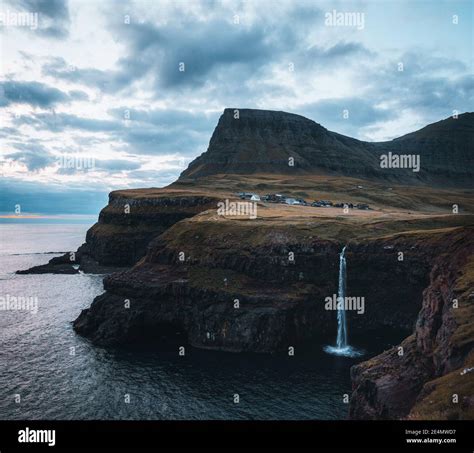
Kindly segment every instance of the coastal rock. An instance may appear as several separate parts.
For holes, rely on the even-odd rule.
[[[423,294],[423,304],[417,319],[414,333],[400,345],[352,368],[351,373],[353,391],[350,406],[350,418],[378,419],[383,418],[389,419],[410,417],[415,418],[422,410],[417,408],[418,404],[422,405],[426,414],[426,403],[422,403],[437,387],[438,378],[446,375],[442,382],[458,381],[455,369],[459,373],[462,367],[472,362],[468,356],[474,352],[474,298],[472,294],[472,277],[474,270],[474,232],[472,228],[463,231],[455,231],[433,243],[420,243],[431,265],[430,282]],[[474,384],[466,378],[451,394],[445,393],[442,401],[438,401],[438,416],[442,413],[455,413],[457,418],[464,418],[462,406],[453,406],[452,395],[457,391],[461,392],[466,399],[474,390]],[[472,405],[466,403],[466,410],[472,411]]]

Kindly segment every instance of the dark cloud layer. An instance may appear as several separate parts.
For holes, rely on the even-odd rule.
[[[155,93],[158,97],[161,90],[171,90],[194,89],[207,86],[211,78],[218,78],[219,71],[224,71],[227,77],[242,80],[257,74],[260,69],[270,64],[280,55],[292,53],[299,41],[321,16],[320,10],[314,6],[302,6],[291,11],[284,22],[274,23],[265,16],[258,22],[248,25],[233,22],[230,15],[206,21],[179,19],[175,17],[163,26],[147,22],[138,23],[110,22],[110,30],[114,37],[126,47],[126,54],[118,60],[116,70],[104,71],[93,68],[72,68],[61,58],[54,58],[43,66],[43,74],[52,77],[95,86],[107,93],[114,93],[129,87],[135,82],[146,76],[152,76]],[[291,25],[293,19],[299,21],[297,28]]]
[[[42,83],[33,81],[29,82],[21,81],[4,81],[0,83],[0,107],[4,107],[13,104],[28,104],[34,107],[48,108],[63,103],[69,103],[75,100],[87,100],[88,96],[85,92],[77,90],[73,90],[67,93],[55,88]]]

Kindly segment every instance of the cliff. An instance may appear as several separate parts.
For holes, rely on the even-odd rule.
[[[353,393],[350,406],[351,418],[378,419],[410,418],[415,419],[472,419],[474,415],[474,367],[474,296],[472,283],[474,274],[474,241],[473,228],[466,232],[457,231],[448,238],[444,236],[429,244],[429,250],[421,245],[421,251],[430,262],[429,284],[423,292],[422,307],[417,317],[414,333],[397,347],[352,368]]]
[[[123,267],[128,267],[132,265],[145,255],[147,246],[151,240],[179,221],[193,216],[202,211],[215,207],[219,199],[209,193],[205,193],[195,190],[191,192],[161,189],[134,189],[110,192],[108,205],[100,212],[98,222],[89,229],[86,235],[86,241],[77,251],[73,251],[52,259],[47,264],[33,267],[32,269],[16,271],[21,274],[58,273],[70,274],[82,271],[89,273],[109,273]]]
[[[104,282],[107,293],[97,299],[89,310],[84,311],[75,323],[75,329],[100,344],[113,344],[138,340],[146,333],[159,332],[164,325],[169,324],[186,335],[193,345],[218,349],[272,352],[328,332],[328,326],[335,326],[335,314],[324,309],[324,297],[337,293],[338,254],[345,243],[349,243],[347,258],[351,270],[348,280],[348,291],[355,295],[365,295],[369,307],[363,317],[350,314],[353,329],[366,329],[388,326],[411,329],[421,308],[423,290],[428,286],[431,261],[437,250],[432,248],[430,252],[418,250],[420,240],[441,235],[438,243],[445,245],[453,228],[428,230],[421,236],[414,235],[386,234],[404,227],[404,222],[387,221],[385,226],[373,221],[357,225],[350,221],[314,221],[270,222],[265,218],[254,221],[219,219],[209,211],[192,218],[178,223],[149,244],[147,255],[130,270],[107,277]],[[431,219],[433,225],[447,225],[447,218]],[[398,250],[407,252],[403,263],[397,260]],[[123,299],[130,299],[132,308],[123,310]],[[235,309],[232,302],[239,299],[239,308]],[[378,224],[377,232],[366,229]],[[212,342],[207,337],[207,332],[214,335]],[[294,262],[289,259],[290,253],[294,253]],[[461,227],[462,235],[469,233]]]

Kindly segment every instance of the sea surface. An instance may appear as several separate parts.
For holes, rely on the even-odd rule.
[[[89,223],[30,223],[0,223],[0,296],[35,297],[38,303],[38,311],[0,311],[0,419],[284,419],[345,419],[349,408],[342,398],[351,391],[349,372],[350,366],[395,344],[401,338],[396,334],[392,341],[373,333],[367,338],[354,338],[352,344],[367,351],[365,356],[353,358],[328,355],[323,350],[324,344],[317,343],[304,349],[297,348],[295,356],[277,355],[237,354],[207,351],[186,347],[186,357],[179,357],[176,346],[164,345],[115,349],[98,348],[73,332],[71,323],[103,290],[102,275],[16,275],[14,271],[45,263],[59,252],[75,250],[84,240]],[[234,399],[237,393],[240,397],[237,404]]]

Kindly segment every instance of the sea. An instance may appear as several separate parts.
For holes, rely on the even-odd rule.
[[[400,340],[398,333],[388,337],[386,332],[372,333],[365,338],[351,338],[355,345],[366,353],[360,357],[348,357],[331,355],[324,352],[324,344],[317,342],[295,350],[295,355],[280,354],[270,355],[216,352],[187,347],[185,357],[180,356],[174,345],[154,344],[115,348],[97,347],[73,331],[71,322],[103,292],[103,276],[83,274],[67,275],[17,275],[14,271],[46,263],[50,258],[75,249],[84,242],[86,231],[95,221],[94,217],[64,219],[4,219],[0,226],[0,297],[24,297],[37,302],[36,310],[0,310],[0,420],[68,419],[83,420],[119,419],[124,420],[302,420],[306,419],[341,420],[348,417],[347,395],[352,391],[349,372],[351,366],[386,349]],[[334,343],[337,328],[334,324]]]

